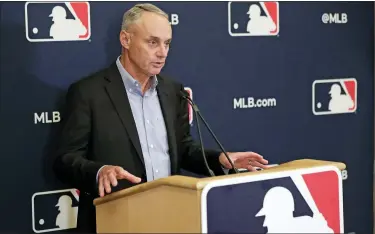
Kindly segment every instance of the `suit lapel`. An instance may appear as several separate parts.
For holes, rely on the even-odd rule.
[[[134,119],[128,97],[120,74],[115,63],[114,62],[109,69],[108,77],[106,77],[110,82],[106,85],[106,89],[109,96],[120,118],[122,123],[130,138],[136,150],[139,157],[144,165],[144,160],[139,140],[139,136],[136,127]]]
[[[175,113],[176,113],[173,95],[174,95],[160,76],[158,76],[158,81],[157,90],[160,104],[162,111],[167,132],[169,149],[169,153],[171,162],[171,174],[175,174],[177,171],[177,153],[175,133]]]

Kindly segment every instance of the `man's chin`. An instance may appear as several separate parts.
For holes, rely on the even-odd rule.
[[[152,76],[160,74],[160,73],[162,69],[163,68],[158,68],[156,69],[151,69],[149,72],[150,76]]]

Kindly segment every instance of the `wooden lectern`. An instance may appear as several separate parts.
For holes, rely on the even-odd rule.
[[[136,233],[140,232],[147,233],[202,233],[202,230],[207,230],[207,223],[203,229],[202,222],[205,222],[202,216],[202,195],[206,186],[213,182],[224,181],[230,181],[226,184],[238,181],[245,177],[250,179],[257,176],[284,174],[292,173],[297,170],[301,170],[315,168],[334,167],[338,172],[345,169],[345,164],[338,162],[324,161],[307,159],[293,161],[260,171],[204,178],[197,178],[182,176],[172,176],[142,184],[110,194],[104,197],[95,199],[94,204],[96,208],[97,233]],[[341,177],[339,177],[339,190],[341,191]],[[222,204],[234,202],[232,201],[223,201]],[[343,231],[342,220],[340,230]],[[263,206],[263,199],[259,207]],[[213,205],[219,208],[221,205]],[[229,197],[230,192],[226,192]],[[242,199],[240,195],[238,199]],[[340,211],[342,214],[342,206]]]

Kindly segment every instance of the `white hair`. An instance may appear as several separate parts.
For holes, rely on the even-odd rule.
[[[152,4],[148,3],[143,3],[145,4],[137,4],[130,9],[124,13],[123,18],[121,29],[124,30],[128,30],[130,26],[131,25],[137,22],[141,16],[143,12],[150,12],[155,13],[164,17],[168,20],[169,20],[168,14],[164,12],[164,11]]]

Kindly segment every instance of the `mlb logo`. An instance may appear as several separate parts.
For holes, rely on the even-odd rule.
[[[230,36],[277,36],[280,30],[279,17],[279,2],[265,2],[239,1],[237,2],[228,2],[228,28]]]
[[[334,166],[323,166],[312,168],[277,172],[224,179],[212,182],[205,187],[202,192],[202,233],[344,233],[342,178],[341,172]],[[231,201],[227,206],[221,201]]]
[[[42,42],[65,41],[83,41],[88,40],[91,36],[90,7],[89,2],[27,2],[25,5],[25,26],[26,38],[31,42]]]
[[[193,119],[193,110],[191,105],[189,103],[188,105],[189,120],[189,124],[192,125]],[[185,92],[186,90],[191,100],[193,100],[193,96],[192,89],[188,87],[183,88],[185,89]]]
[[[312,110],[314,115],[320,115],[339,114],[352,113],[357,110],[357,80],[354,78],[343,78],[341,79],[335,79],[317,80],[313,82],[312,89]]]
[[[76,228],[77,226],[78,205],[79,201],[79,190],[73,189],[67,189],[63,190],[57,190],[53,191],[39,192],[35,193],[32,197],[32,228],[35,233],[39,233],[63,230]]]

